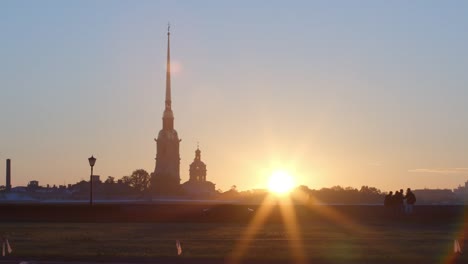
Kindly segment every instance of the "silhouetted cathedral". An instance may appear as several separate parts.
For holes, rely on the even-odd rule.
[[[170,58],[170,33],[168,27],[167,58],[166,84],[165,107],[162,119],[163,123],[163,128],[159,133],[156,142],[156,162],[154,171],[151,178],[151,185],[155,194],[169,195],[178,194],[180,193],[180,166],[179,143],[181,141],[178,136],[177,132],[174,128],[174,117],[171,106],[171,93]]]
[[[208,196],[215,193],[215,184],[206,180],[206,166],[201,160],[201,152],[198,146],[195,155],[195,160],[190,166],[190,179],[182,185],[180,183],[180,162],[179,145],[180,141],[177,132],[174,128],[174,116],[171,105],[171,87],[170,64],[170,33],[168,27],[167,58],[166,84],[165,107],[162,118],[163,126],[159,133],[156,142],[156,162],[154,171],[151,175],[151,187],[154,195],[177,195],[184,194],[199,196]]]

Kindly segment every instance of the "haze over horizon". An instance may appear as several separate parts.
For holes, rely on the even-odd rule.
[[[0,185],[5,185],[5,159],[12,158],[12,185],[19,186],[37,179],[41,185],[74,183],[89,178],[88,156],[98,157],[94,171],[104,181],[109,175],[118,179],[141,168],[151,173],[154,169],[155,138],[162,126],[164,103],[167,22],[171,22],[172,103],[175,119],[174,125],[182,141],[180,146],[182,183],[188,179],[188,170],[199,141],[202,159],[207,165],[207,179],[224,191],[235,185],[241,190],[266,188],[268,176],[276,169],[289,170],[297,183],[317,189],[336,185],[358,187],[366,185],[389,191],[404,188],[454,188],[468,180],[468,109],[467,98],[468,38],[465,33],[468,23],[468,3],[461,1],[440,2],[434,1],[297,1],[287,4],[280,1],[193,2],[131,1],[1,1],[0,6],[0,88],[0,121],[2,128],[0,135]]]

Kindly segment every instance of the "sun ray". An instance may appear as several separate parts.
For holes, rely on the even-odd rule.
[[[270,213],[274,205],[273,202],[273,198],[269,193],[265,198],[256,212],[254,217],[242,235],[240,240],[236,244],[231,254],[227,259],[227,263],[231,264],[235,264],[240,262],[244,253],[248,247],[252,239],[257,233],[259,229],[266,220],[267,217]]]
[[[307,263],[307,259],[305,253],[301,233],[298,222],[297,223],[296,213],[294,209],[294,205],[291,200],[292,199],[289,196],[283,197],[285,203],[279,203],[280,210],[283,220],[283,222],[288,232],[287,233],[290,239],[288,240],[292,255],[295,260],[295,262],[300,264]]]
[[[309,209],[314,211],[327,218],[327,219],[339,224],[346,229],[355,231],[360,232],[365,232],[366,228],[363,226],[356,223],[350,218],[345,215],[340,213],[329,206],[325,205],[321,205],[319,200],[314,197],[310,197],[312,201],[303,199],[309,195],[300,193],[293,196],[294,198],[299,199],[300,202],[308,207]],[[298,192],[303,192],[299,190]]]
[[[318,199],[311,197],[306,193],[298,189],[291,193],[286,192],[281,195],[276,192],[272,192],[265,197],[249,224],[235,245],[231,254],[227,257],[226,262],[233,264],[240,263],[247,251],[250,245],[262,226],[267,221],[267,217],[271,214],[273,207],[278,206],[288,237],[287,241],[294,263],[307,263],[308,256],[305,251],[304,242],[301,232],[294,204],[299,203],[306,206],[306,208],[314,212],[320,217],[335,224],[351,234],[362,242],[368,244],[368,248],[373,250],[377,254],[386,254],[391,255],[399,253],[390,248],[373,242],[366,239],[369,234],[379,232],[370,229],[360,224],[347,215],[327,205],[322,205]]]
[[[466,244],[466,238],[468,238],[468,211],[466,210],[465,210],[461,218],[461,222],[458,231],[454,233],[454,239],[455,239],[460,243],[460,247],[461,249],[465,248]],[[451,248],[443,255],[440,263],[449,264],[457,263],[457,258],[461,257],[460,256],[459,253],[455,253],[453,249]]]
[[[293,199],[305,205],[308,209],[317,213],[328,220],[330,220],[347,231],[351,232],[360,238],[364,238],[370,233],[376,232],[377,231],[368,228],[356,222],[352,219],[344,214],[341,213],[331,207],[327,205],[323,205],[319,200],[314,197],[310,197],[305,193],[301,190],[296,190],[293,196]],[[390,247],[383,246],[379,246],[380,244],[373,243],[367,240],[369,248],[373,248],[378,251],[387,254],[392,255],[399,253]]]

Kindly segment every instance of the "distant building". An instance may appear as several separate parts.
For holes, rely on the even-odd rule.
[[[160,131],[156,140],[156,160],[154,172],[151,175],[151,184],[154,194],[159,195],[175,195],[180,194],[180,165],[179,142],[181,141],[178,136],[177,132],[174,128],[174,115],[172,111],[171,91],[170,58],[170,33],[168,27],[167,54],[166,89],[165,100],[165,108],[162,119],[163,123],[163,127]]]
[[[417,204],[454,204],[458,202],[458,200],[455,194],[452,190],[448,189],[419,189],[413,191],[417,199]]]
[[[38,188],[39,186],[39,181],[35,180],[33,180],[29,182],[27,187],[32,188]]]
[[[206,180],[206,173],[207,175],[206,165],[201,159],[201,150],[197,147],[194,160],[190,166],[190,176],[189,180],[183,184],[183,188],[186,193],[190,195],[199,196],[209,196],[215,194],[215,184],[211,182]]]
[[[459,186],[458,188],[454,189],[454,192],[458,199],[459,199],[465,203],[468,203],[468,181],[466,181],[464,185],[465,186]]]
[[[8,159],[6,161],[6,190],[7,192],[11,191],[12,186],[11,185],[11,161],[12,160]]]
[[[95,183],[101,183],[100,176],[98,175],[92,175],[91,179],[92,177],[92,182]]]
[[[26,188],[27,191],[30,192],[34,192],[38,190],[39,188],[40,190],[39,181],[35,180],[31,180],[28,184]]]

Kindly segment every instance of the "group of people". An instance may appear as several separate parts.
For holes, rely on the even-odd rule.
[[[407,189],[406,194],[403,194],[403,189],[400,189],[400,191],[396,191],[394,194],[391,190],[385,197],[384,203],[385,207],[393,209],[395,212],[399,213],[403,213],[409,214],[413,213],[413,207],[416,201],[416,197],[409,187]],[[406,204],[405,202],[406,199]]]

